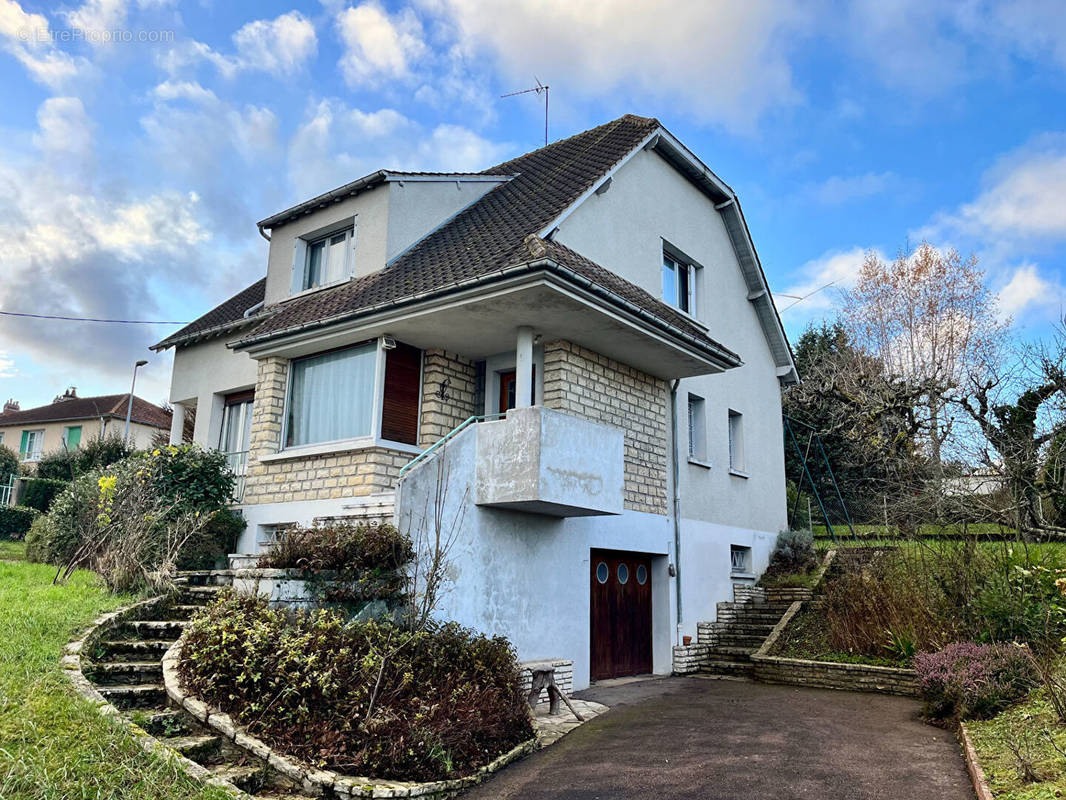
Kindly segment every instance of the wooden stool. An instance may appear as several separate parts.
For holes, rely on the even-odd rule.
[[[579,721],[584,721],[583,717],[576,711],[567,697],[561,692],[556,683],[554,673],[554,666],[549,662],[523,665],[530,669],[532,677],[531,689],[527,699],[531,709],[535,709],[539,697],[542,690],[547,689],[549,700],[549,714],[554,715],[558,713],[558,702],[560,698]]]

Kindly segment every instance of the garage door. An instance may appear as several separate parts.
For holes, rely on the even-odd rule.
[[[591,611],[590,676],[592,680],[647,674],[652,671],[652,606],[650,557],[644,554],[592,549],[590,558],[591,574]]]

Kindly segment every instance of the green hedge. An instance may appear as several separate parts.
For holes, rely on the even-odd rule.
[[[36,509],[23,506],[0,506],[0,539],[22,540],[30,528],[34,520],[38,517],[40,512]]]
[[[213,569],[221,566],[225,568],[226,555],[235,551],[237,540],[246,527],[246,522],[241,515],[229,509],[221,509],[214,513],[206,527],[187,541],[183,547],[178,558],[178,569],[191,570]]]
[[[69,485],[69,481],[46,478],[30,478],[24,480],[24,489],[21,499],[22,505],[35,509],[43,513],[47,513],[57,495]]]

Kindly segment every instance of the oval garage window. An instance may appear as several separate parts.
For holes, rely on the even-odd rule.
[[[628,568],[626,564],[622,563],[623,564],[619,564],[617,571],[617,577],[620,584],[627,584],[629,577],[629,572]]]
[[[602,584],[606,583],[609,577],[609,568],[605,562],[600,562],[597,567],[596,572],[597,581]]]
[[[636,573],[636,579],[639,585],[644,585],[647,580],[647,569],[645,565],[642,564],[637,566]]]

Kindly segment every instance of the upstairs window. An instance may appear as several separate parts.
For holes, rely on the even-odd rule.
[[[355,227],[353,226],[316,237],[300,238],[295,239],[291,290],[293,294],[344,280],[354,274]]]
[[[662,295],[664,302],[674,306],[690,314],[695,314],[695,287],[697,271],[695,267],[669,254],[664,252],[663,256],[662,279]]]
[[[743,415],[739,412],[729,409],[728,416],[728,438],[730,471],[743,474],[744,470],[744,450]]]
[[[706,445],[705,399],[696,395],[688,394],[688,430],[689,434],[688,449],[688,456],[690,460],[701,462],[707,461]]]

